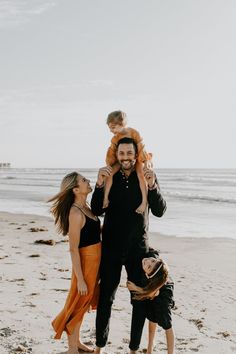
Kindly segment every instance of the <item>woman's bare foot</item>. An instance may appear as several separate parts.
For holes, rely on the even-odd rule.
[[[67,354],[79,354],[77,348],[70,348],[72,349],[68,349]]]
[[[89,353],[93,353],[94,351],[94,349],[90,347],[89,347],[83,343],[79,341],[78,340],[77,347],[78,345],[78,350],[81,351]]]
[[[146,208],[146,204],[144,203],[140,204],[140,206],[136,209],[136,213],[141,214],[143,214],[144,213]]]

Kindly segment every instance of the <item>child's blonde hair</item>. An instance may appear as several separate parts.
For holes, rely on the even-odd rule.
[[[108,116],[106,122],[108,126],[111,123],[118,124],[124,126],[125,126],[127,122],[126,113],[122,111],[119,110],[111,112]]]

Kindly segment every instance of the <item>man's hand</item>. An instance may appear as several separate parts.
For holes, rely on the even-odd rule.
[[[150,188],[154,186],[156,180],[156,176],[153,170],[153,169],[146,167],[144,167],[143,173],[144,171],[144,176],[148,184],[149,189]]]
[[[110,166],[105,166],[107,167],[103,167],[99,169],[98,173],[97,182],[96,184],[98,187],[103,185],[107,177],[109,177],[112,173],[112,167]]]

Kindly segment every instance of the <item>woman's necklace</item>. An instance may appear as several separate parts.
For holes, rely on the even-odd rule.
[[[91,218],[96,221],[99,219],[94,215],[93,214],[87,202],[86,204],[73,203],[74,206],[78,208],[86,215],[90,218]]]
[[[84,209],[89,209],[90,211],[90,209],[87,203],[83,204],[75,203],[73,203],[73,205],[79,208]]]

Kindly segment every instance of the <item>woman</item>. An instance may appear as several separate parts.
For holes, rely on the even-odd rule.
[[[100,222],[98,218],[94,216],[87,202],[87,196],[92,190],[88,179],[76,172],[72,172],[63,178],[60,192],[49,200],[49,202],[54,202],[50,210],[54,217],[58,232],[64,235],[69,235],[69,245],[72,263],[72,272],[71,285],[64,308],[53,321],[52,325],[56,333],[55,338],[60,339],[63,331],[66,331],[68,338],[68,354],[77,354],[79,349],[88,352],[94,351],[81,342],[80,337],[80,329],[85,312],[92,306],[94,309],[97,298],[98,280],[98,276],[101,254],[100,227]]]

